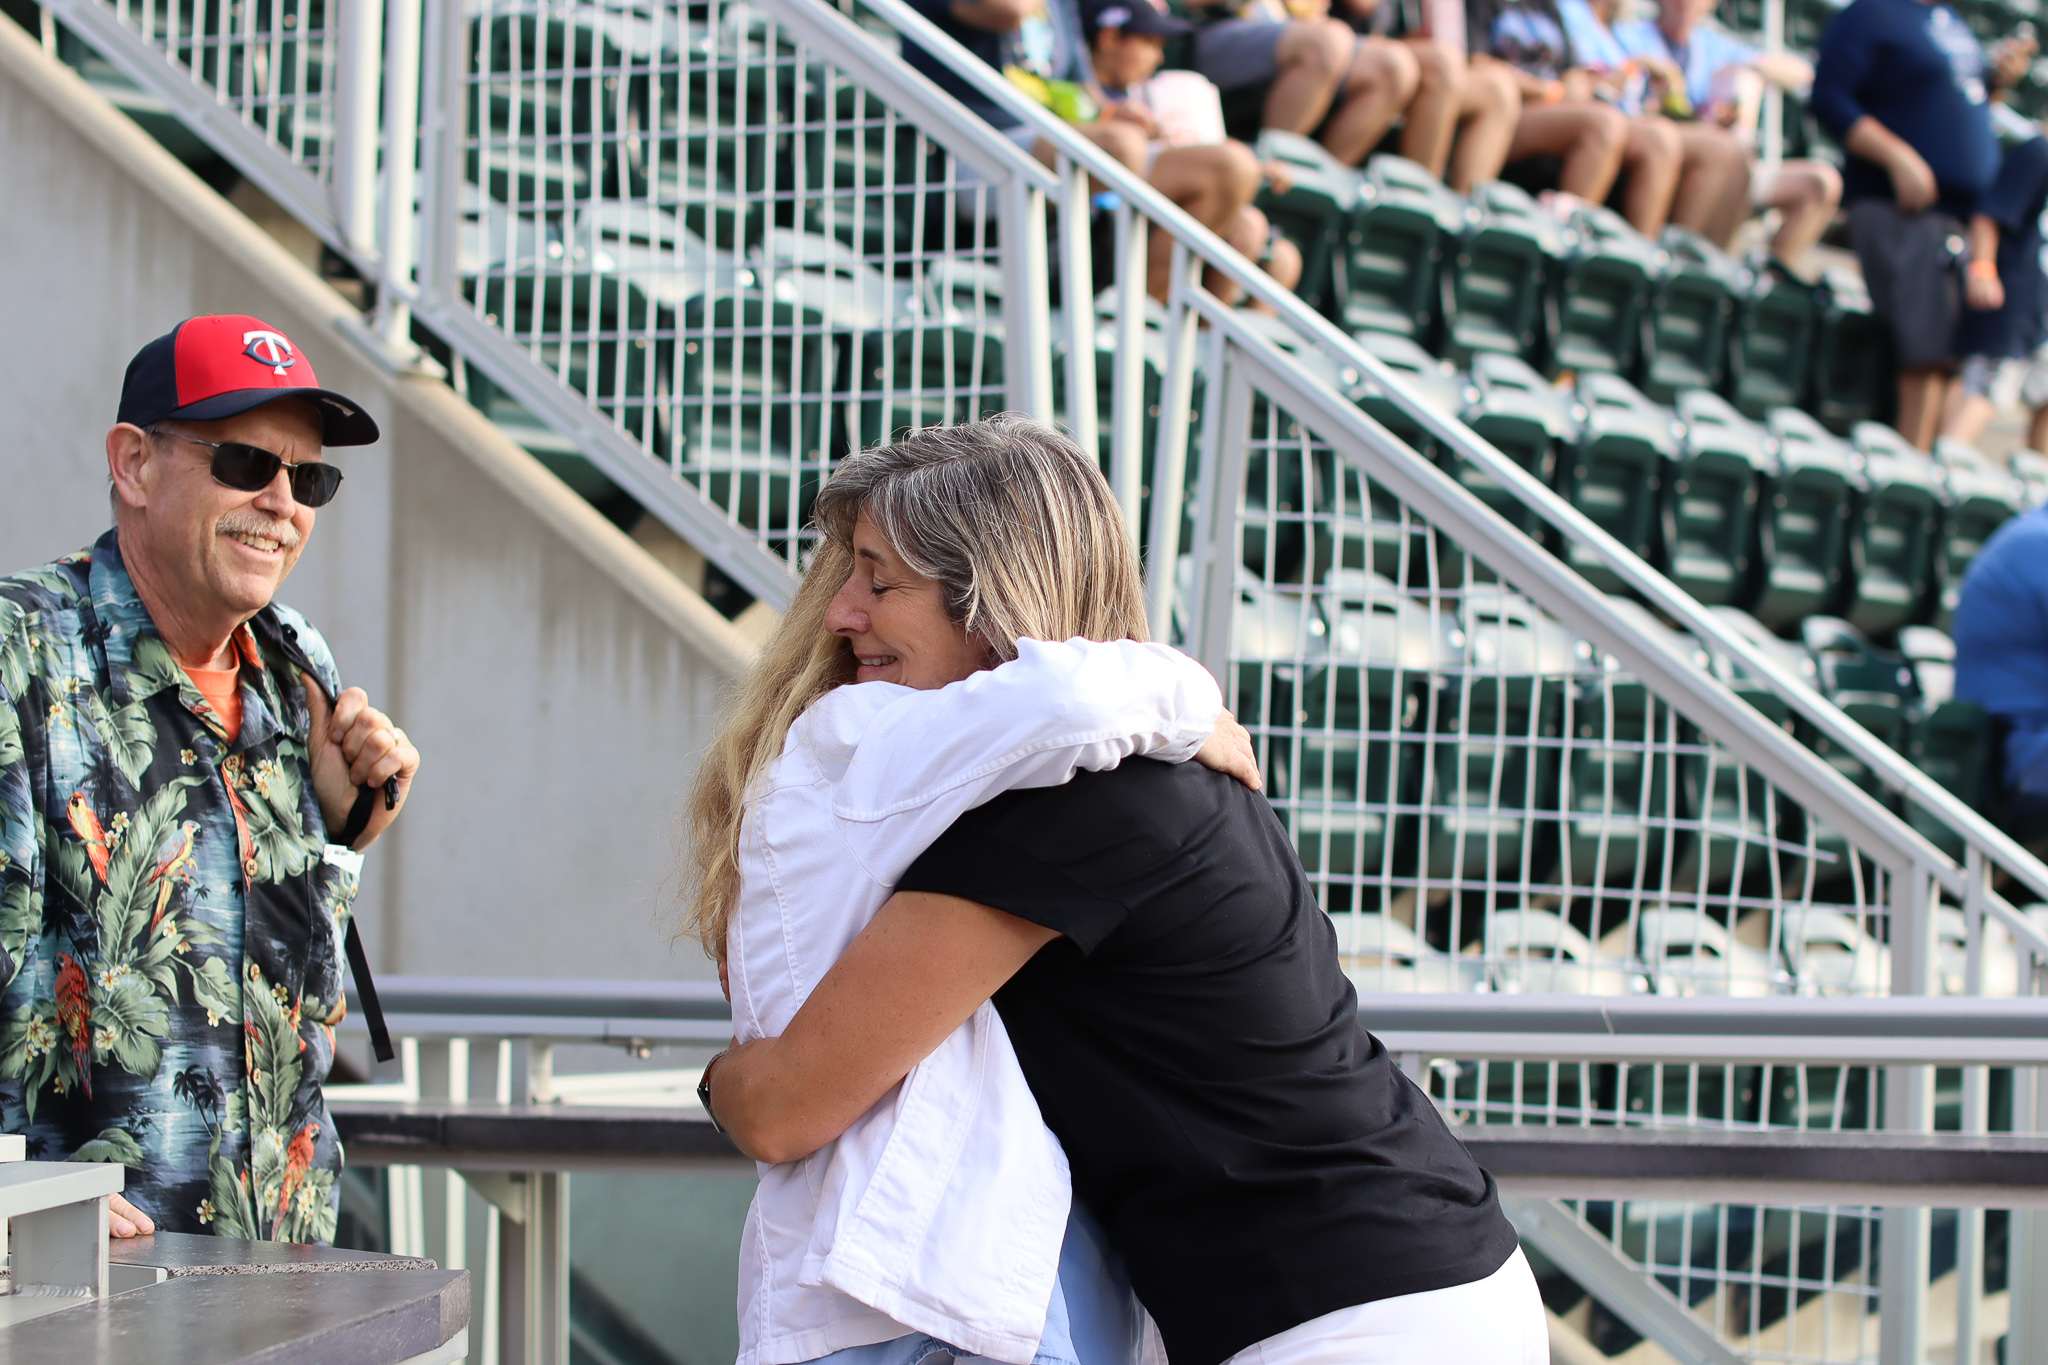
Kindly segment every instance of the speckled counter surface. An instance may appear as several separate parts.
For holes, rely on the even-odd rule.
[[[110,1242],[110,1260],[113,1265],[163,1269],[166,1278],[206,1275],[270,1274],[316,1272],[352,1272],[376,1270],[436,1270],[432,1260],[328,1247],[165,1232],[156,1235]]]
[[[92,1301],[0,1331],[0,1357],[10,1365],[164,1365],[168,1362],[206,1362],[217,1365],[289,1359],[295,1365],[393,1365],[454,1359],[451,1349],[466,1332],[470,1312],[468,1272],[376,1269],[353,1274],[190,1275]]]

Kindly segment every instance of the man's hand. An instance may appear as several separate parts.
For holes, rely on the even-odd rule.
[[[112,1238],[126,1239],[153,1234],[156,1230],[153,1221],[119,1194],[109,1196],[109,1227]]]
[[[1994,45],[1989,54],[1992,66],[1991,87],[1998,92],[2009,91],[2025,77],[2039,48],[2035,39],[2030,36],[2010,36]]]
[[[352,846],[358,851],[369,848],[402,809],[419,766],[420,754],[387,716],[369,705],[366,693],[358,687],[344,690],[331,710],[318,684],[303,675],[311,718],[309,741],[314,789],[329,831],[339,833],[353,809],[359,786],[381,787],[388,778],[397,778],[397,805],[388,809],[381,795],[376,799],[368,825]]]
[[[1261,790],[1262,784],[1255,748],[1248,732],[1228,710],[1221,712],[1214,730],[1193,758],[1204,766],[1234,777],[1251,790]]]
[[[1893,152],[1888,168],[1893,183],[1896,203],[1903,213],[1916,214],[1932,206],[1938,197],[1938,187],[1934,174],[1923,158],[1910,146],[1900,142]]]
[[[2004,297],[2002,282],[1994,269],[1983,271],[1976,270],[1974,261],[1966,279],[1966,300],[1969,308],[1981,311],[1996,310],[2003,307]]]

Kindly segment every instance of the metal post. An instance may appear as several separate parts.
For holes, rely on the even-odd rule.
[[[2018,1209],[2010,1214],[2008,1290],[2010,1324],[2005,1365],[2048,1365],[2048,1212]],[[2019,1068],[2014,1071],[2014,1131],[2029,1133],[2048,1132],[2048,1068]],[[2041,995],[2048,984],[2048,963],[2029,952],[2026,982],[2028,994]]]
[[[462,1177],[454,1169],[438,1168],[422,1172],[422,1253],[444,1269],[464,1269],[468,1263],[468,1189]],[[422,1051],[420,1088],[423,1098],[469,1099],[470,1043],[466,1038],[429,1042]]]
[[[1237,596],[1239,534],[1237,520],[1247,462],[1253,394],[1249,380],[1235,360],[1235,348],[1224,347],[1224,365],[1212,369],[1208,383],[1226,385],[1215,447],[1219,452],[1214,479],[1204,500],[1203,525],[1197,529],[1204,546],[1196,592],[1201,616],[1191,619],[1194,634],[1187,648],[1224,686],[1229,697],[1228,665]]]
[[[1960,1365],[1977,1365],[1984,1290],[1983,1279],[1985,1212],[1978,1207],[1957,1210],[1957,1233],[1955,1361]],[[1983,911],[1987,872],[1982,852],[1972,848],[1965,854],[1966,994],[1974,997],[1983,994],[1984,936],[1989,923]],[[1980,1135],[1987,1130],[1989,1070],[1982,1065],[1963,1069],[1961,1131]]]
[[[331,189],[336,220],[348,244],[365,260],[376,256],[376,198],[383,35],[383,0],[345,0],[340,10],[336,123],[336,150]]]
[[[384,126],[388,133],[384,166],[384,226],[381,245],[382,272],[378,300],[377,331],[387,345],[401,354],[412,354],[410,305],[397,294],[413,289],[416,172],[419,120],[421,21],[421,0],[390,0],[389,24],[385,36]]]
[[[1002,185],[999,198],[1004,280],[1005,375],[1007,407],[1046,423],[1052,421],[1048,262],[1045,227],[1046,195],[1037,187],[1015,176]]]
[[[1880,1365],[1924,1365],[1926,1353],[1926,1300],[1930,1267],[1929,1210],[1922,1208],[1890,1208],[1882,1213],[1880,1252]],[[1890,878],[1891,994],[1896,995],[1931,995],[1935,977],[1936,943],[1932,877],[1917,865]],[[1886,1127],[1898,1132],[1927,1132],[1933,1128],[1933,1074],[1928,1066],[1889,1067],[1886,1078]]]
[[[524,1219],[501,1219],[500,1360],[525,1365],[569,1365],[569,1174],[561,1172],[530,1172],[510,1177],[525,1188]]]
[[[1086,451],[1096,452],[1100,445],[1100,418],[1096,396],[1097,384],[1094,311],[1092,301],[1093,260],[1091,234],[1091,199],[1087,172],[1064,158],[1058,165],[1064,188],[1059,219],[1064,304],[1062,320],[1066,334],[1067,400],[1065,421],[1076,442]]]
[[[419,218],[417,274],[419,294],[439,300],[453,293],[458,283],[458,250],[467,114],[468,29],[463,4],[456,0],[429,0],[424,27],[421,108]]]
[[[1141,528],[1145,349],[1149,223],[1127,203],[1116,209],[1115,353],[1113,359],[1111,484],[1135,546],[1142,543]]]
[[[1186,305],[1185,290],[1191,285],[1190,274],[1200,269],[1200,261],[1178,241],[1173,248],[1171,276],[1173,287],[1166,328],[1166,371],[1161,379],[1160,414],[1154,456],[1152,519],[1146,561],[1148,614],[1154,639],[1170,640],[1185,498],[1185,487],[1197,338],[1197,313]]]
[[[107,1295],[109,1284],[109,1198],[102,1196],[15,1216],[11,1221],[12,1277],[18,1293],[26,1286],[98,1297]]]

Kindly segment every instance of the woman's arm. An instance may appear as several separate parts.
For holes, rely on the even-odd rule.
[[[711,1110],[742,1153],[771,1164],[800,1160],[839,1137],[966,1020],[1057,934],[1027,920],[960,898],[921,892],[901,892],[892,896],[821,981],[781,1036],[750,1041],[715,1060],[709,1074]]]
[[[1997,220],[1982,213],[1973,216],[1968,232],[1969,254],[1966,281],[1966,295],[1969,308],[1980,311],[1995,310],[2004,306],[2004,293],[1997,267],[1997,257],[2000,239],[2000,230]]]

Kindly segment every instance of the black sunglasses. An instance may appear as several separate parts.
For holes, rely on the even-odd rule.
[[[212,448],[211,473],[217,482],[240,491],[257,492],[271,485],[281,468],[289,471],[291,494],[297,503],[314,509],[325,505],[335,497],[343,478],[342,470],[321,461],[290,463],[270,451],[240,441],[214,442],[177,433],[152,429],[150,433]]]

